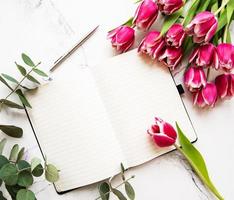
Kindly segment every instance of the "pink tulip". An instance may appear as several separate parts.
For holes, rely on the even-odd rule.
[[[218,22],[214,14],[208,11],[204,11],[196,15],[195,17],[186,28],[186,31],[188,35],[192,35],[194,43],[204,43],[202,42],[208,43],[214,35],[216,31],[218,26]]]
[[[175,143],[177,136],[177,134],[174,128],[168,123],[159,118],[155,118],[155,124],[152,125],[150,129],[147,130],[147,132],[153,139],[156,144],[160,147],[167,147],[172,145]]]
[[[136,11],[135,14],[133,21],[133,25],[134,23],[138,28],[147,30],[148,29],[150,28],[153,23],[156,19],[158,15],[158,7],[156,3],[152,0],[145,0],[141,2]]]
[[[213,44],[209,43],[207,44],[206,44],[199,46],[194,50],[190,56],[189,61],[189,63],[193,62],[197,64],[196,65],[204,67],[209,67],[211,66],[215,68],[216,69],[218,69],[218,58],[216,50],[216,48]]]
[[[234,69],[234,46],[232,44],[222,43],[217,46],[217,51],[219,63],[219,68],[223,69],[225,71],[229,71],[233,69]]]
[[[138,52],[141,52],[147,54],[153,58],[155,58],[154,59],[158,57],[162,49],[165,45],[165,43],[162,37],[159,38],[160,34],[160,32],[156,31],[152,31],[148,33],[144,39],[143,39],[138,48]]]
[[[133,45],[135,36],[134,35],[135,32],[133,28],[126,26],[120,26],[115,29],[109,32],[107,37],[109,38],[107,39],[111,39],[112,46],[116,48],[120,53],[125,52]]]
[[[196,92],[200,89],[205,86],[207,81],[206,78],[204,71],[202,67],[192,66],[185,72],[184,77],[184,83],[187,88],[192,92]]]
[[[167,47],[164,51],[159,57],[158,59],[165,64],[172,70],[174,70],[181,60],[182,56],[182,50],[179,46],[179,48],[171,47]]]
[[[169,29],[166,35],[166,41],[167,45],[176,47],[177,48],[181,46],[184,40],[185,36],[185,32],[182,25],[180,24],[173,24]]]
[[[223,74],[218,76],[217,76],[215,80],[216,87],[217,87],[218,96],[222,99],[226,97],[230,97],[234,96],[234,74]]]
[[[217,100],[217,89],[215,84],[213,83],[207,83],[203,88],[196,93],[195,92],[194,99],[194,105],[198,105],[200,107],[211,106],[212,108],[215,104]]]
[[[183,0],[158,0],[158,2],[159,10],[163,13],[167,15],[170,15],[175,12],[183,6],[184,4]]]

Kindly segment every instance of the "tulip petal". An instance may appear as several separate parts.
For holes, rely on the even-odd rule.
[[[202,96],[206,104],[213,107],[217,99],[217,89],[215,85],[216,84],[211,83],[207,83],[205,87],[202,90]]]
[[[213,25],[207,33],[205,39],[204,43],[205,42],[206,43],[210,41],[215,34],[218,27],[218,23],[216,19],[216,23],[213,24]]]
[[[218,95],[221,99],[227,96],[228,90],[228,75],[223,74],[218,76],[217,76],[215,80],[216,88],[217,86],[217,91]]]
[[[175,139],[170,137],[163,133],[158,133],[160,134],[155,134],[153,137],[154,140],[156,144],[160,147],[167,147],[173,145],[175,143]]]

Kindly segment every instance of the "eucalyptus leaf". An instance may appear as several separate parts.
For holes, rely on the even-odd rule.
[[[21,54],[23,55],[21,55],[24,62],[26,64],[29,66],[34,67],[35,65],[29,56],[24,53]]]
[[[135,192],[132,186],[129,182],[125,182],[125,189],[126,193],[130,200],[134,200],[135,198]]]
[[[16,166],[14,164],[8,163],[9,164],[5,164],[0,170],[0,179],[2,179],[5,183],[7,185],[15,185],[17,183],[18,177],[18,172]]]
[[[23,171],[19,173],[18,178],[17,184],[24,187],[28,187],[32,185],[33,183],[33,177],[29,171]]]
[[[176,12],[172,14],[167,16],[163,24],[160,35],[161,35],[161,36],[165,34],[169,29],[178,19],[182,14],[183,8],[182,8]]]
[[[31,170],[34,170],[37,166],[41,164],[41,159],[40,159],[36,157],[32,159],[31,162]]]
[[[44,169],[42,165],[40,164],[36,166],[32,171],[33,176],[38,177],[39,177],[44,173]]]
[[[102,200],[109,200],[110,190],[110,185],[106,182],[102,182],[104,183],[99,184],[98,188],[100,196]]]
[[[21,74],[21,75],[25,76],[27,73],[26,69],[22,66],[18,64],[15,62],[15,63],[17,67],[17,68]]]
[[[17,144],[15,144],[11,150],[9,158],[10,161],[14,161],[15,162],[18,156],[19,149],[19,145]]]
[[[5,156],[1,155],[0,156],[0,170],[4,165],[9,163],[9,161]]]
[[[7,80],[17,84],[19,83],[15,78],[9,75],[3,73],[1,74],[2,76],[3,77]]]
[[[46,180],[52,183],[56,182],[56,180],[57,182],[59,178],[59,174],[57,169],[54,165],[50,164],[48,164],[47,166],[46,164],[45,174]]]
[[[16,195],[19,190],[23,188],[22,186],[16,185],[13,186],[5,185],[6,188],[12,199],[12,200],[16,200]]]
[[[24,107],[16,103],[9,100],[4,99],[0,99],[0,103],[3,104],[8,107],[13,108],[20,109],[24,109]]]
[[[18,89],[17,91],[16,89],[16,94],[18,95],[20,100],[21,100],[22,104],[23,104],[27,107],[32,108],[32,107],[27,99],[23,93],[22,90]]]
[[[22,161],[22,159],[24,155],[25,148],[23,148],[25,147],[21,148],[18,154],[16,162],[18,163],[21,159]]]
[[[213,184],[210,179],[206,165],[204,160],[202,156],[198,150],[193,146],[188,139],[184,134],[177,123],[176,124],[177,130],[179,138],[180,146],[181,144],[181,149],[178,147],[181,152],[186,158],[191,165],[192,167],[203,182],[216,196],[218,199],[222,200],[224,199],[219,193]]]
[[[19,127],[12,125],[0,125],[0,130],[9,136],[13,137],[18,138],[22,137],[23,133],[23,130]]]
[[[4,138],[0,141],[0,153],[1,155],[3,151],[7,140]]]
[[[13,91],[13,89],[5,80],[1,75],[0,77],[0,81],[4,84],[12,91]]]
[[[120,200],[127,200],[127,199],[123,194],[122,192],[118,190],[113,188],[112,191],[118,198]]]
[[[36,68],[32,70],[34,71],[34,72],[43,77],[48,77],[48,75],[46,73],[39,69]]]
[[[32,76],[28,74],[26,77],[27,79],[35,83],[40,84],[40,83],[37,79]]]
[[[24,189],[20,189],[22,190],[19,190],[16,196],[16,200],[35,200],[36,198],[34,193],[30,190]]]
[[[195,15],[200,2],[200,0],[193,0],[193,1],[188,11],[183,23],[184,26],[187,26],[191,21]]]
[[[26,161],[24,160],[20,160],[17,164],[18,169],[22,171],[23,169],[23,171],[27,171],[31,172],[31,168],[30,164]]]

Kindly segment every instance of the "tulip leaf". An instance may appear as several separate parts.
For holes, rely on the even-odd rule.
[[[98,188],[100,196],[102,200],[109,200],[110,190],[110,185],[106,182],[102,182],[104,183],[99,184]]]
[[[121,25],[130,26],[130,28],[133,24],[133,17],[130,17],[132,18],[128,18],[130,19],[128,20],[123,24]]]
[[[162,27],[161,31],[160,36],[164,35],[169,29],[178,19],[182,14],[182,7],[181,9],[174,13],[166,17],[166,18]]]
[[[232,43],[230,30],[229,29],[225,30],[227,31],[227,34],[226,41],[224,42],[228,43]]]
[[[11,108],[22,109],[24,109],[24,107],[14,102],[4,99],[0,99],[0,103],[5,105]]]
[[[212,0],[207,0],[205,1],[201,1],[198,8],[197,13],[199,13],[205,11],[209,5],[211,1]]]
[[[29,66],[34,67],[35,65],[33,62],[30,57],[23,53],[21,54],[23,55],[21,55],[24,62],[26,64]]]
[[[227,10],[227,23],[230,24],[233,12],[234,12],[234,1],[233,0],[229,0],[229,1],[227,5],[226,12]]]
[[[9,136],[13,137],[18,138],[22,137],[23,133],[23,130],[19,127],[11,125],[0,125],[0,130]]]
[[[222,12],[218,19],[218,27],[216,31],[216,33],[220,31],[227,23],[227,11],[225,8],[224,12]]]
[[[17,88],[16,93],[19,97],[20,101],[26,106],[30,108],[32,108],[32,107],[23,93],[19,88],[18,90]]]
[[[122,192],[114,188],[112,188],[113,195],[114,193],[118,198],[120,200],[127,200],[127,199],[123,194]]]
[[[131,184],[127,181],[126,183],[125,181],[125,189],[126,193],[130,200],[134,200],[135,198],[135,192]]]
[[[188,139],[184,134],[177,123],[176,124],[177,130],[179,138],[179,142],[181,146],[181,149],[179,146],[178,148],[180,151],[185,157],[191,165],[192,167],[203,182],[214,194],[218,199],[223,200],[223,198],[219,193],[215,187],[210,179],[206,165],[204,160],[200,152],[193,146]]]
[[[184,26],[188,25],[193,18],[196,13],[198,7],[200,2],[200,0],[193,0],[193,1],[189,9],[185,18],[184,19],[183,24]]]

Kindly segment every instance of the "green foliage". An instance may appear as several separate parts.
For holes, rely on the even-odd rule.
[[[9,136],[13,137],[18,138],[22,137],[23,133],[23,130],[19,127],[11,125],[0,125],[0,130]]]
[[[179,138],[179,142],[182,148],[178,147],[177,148],[186,158],[192,167],[203,182],[214,194],[218,199],[223,200],[223,198],[219,193],[215,187],[210,179],[206,165],[204,160],[200,152],[193,146],[188,139],[184,134],[180,128],[176,122],[176,125]]]
[[[110,194],[111,193],[112,193],[120,200],[127,200],[127,196],[130,200],[134,200],[135,198],[135,192],[132,186],[128,181],[136,176],[131,176],[131,177],[127,179],[125,176],[125,172],[127,171],[122,163],[121,164],[121,173],[122,183],[115,187],[112,186],[111,179],[107,181],[103,182],[98,185],[99,194],[100,196],[95,200],[99,199],[104,200],[109,200]],[[117,189],[124,184],[125,191],[127,195],[123,194],[120,190]]]
[[[17,144],[12,147],[8,160],[6,156],[0,155],[0,182],[5,184],[5,186],[12,199],[13,200],[29,200],[36,199],[35,194],[31,190],[27,189],[34,184],[34,178],[44,175],[46,179],[50,182],[57,181],[59,177],[58,171],[54,165],[45,163],[42,163],[40,159],[36,158],[32,158],[31,164],[27,162],[27,161],[23,159],[24,155],[24,148],[20,148],[18,144]],[[3,149],[7,140],[3,139],[0,143],[1,152],[2,154]],[[46,173],[44,173],[44,168],[41,166],[46,166],[47,170],[50,173],[49,180],[48,179]],[[4,194],[0,193],[0,200],[3,195]]]

